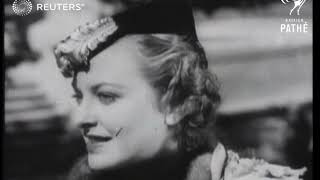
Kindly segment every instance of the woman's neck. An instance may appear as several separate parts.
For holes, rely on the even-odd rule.
[[[124,168],[112,171],[102,172],[96,174],[94,178],[96,180],[100,179],[109,180],[126,180],[130,177],[130,180],[151,180],[149,179],[158,180],[181,180],[185,177],[190,160],[190,157],[184,157],[177,155],[170,155],[170,156],[149,160],[148,162],[144,162],[134,166],[130,166],[130,168]]]

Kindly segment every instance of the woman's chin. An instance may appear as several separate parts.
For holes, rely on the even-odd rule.
[[[116,168],[117,164],[119,164],[119,162],[114,158],[116,157],[109,156],[98,154],[90,154],[89,152],[88,157],[88,164],[90,168],[90,169],[98,171],[100,170],[104,170]]]
[[[105,154],[101,153],[89,153],[88,156],[88,164],[91,170],[97,171],[113,170],[117,169],[121,167],[125,164],[129,163],[129,160],[123,156],[120,156],[120,154],[111,153]]]

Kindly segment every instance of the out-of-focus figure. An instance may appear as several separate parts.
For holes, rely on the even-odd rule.
[[[39,57],[39,53],[33,50],[30,46],[27,35],[27,30],[32,23],[34,23],[43,17],[43,13],[39,11],[33,12],[27,16],[28,17],[23,18],[17,15],[13,12],[11,8],[12,8],[11,4],[7,1],[5,1],[5,29],[4,33],[5,63],[4,61],[6,70],[16,66],[21,63],[27,61],[36,61]],[[6,75],[6,84],[8,85],[11,83],[10,78]]]

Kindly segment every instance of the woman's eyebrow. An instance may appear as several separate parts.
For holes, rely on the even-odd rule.
[[[90,88],[92,92],[96,92],[99,88],[103,86],[107,86],[118,89],[124,89],[124,86],[114,83],[104,82],[100,83],[94,85]]]

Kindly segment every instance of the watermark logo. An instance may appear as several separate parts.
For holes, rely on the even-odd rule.
[[[14,12],[15,13],[20,16],[25,16],[29,14],[32,10],[32,3],[28,0],[15,0],[12,5],[12,8]]]
[[[80,3],[35,3],[34,6],[35,11],[81,11],[85,5],[86,4]],[[13,8],[14,13],[20,16],[25,16],[31,13],[32,9],[33,9],[33,5],[30,0],[15,0],[12,5],[12,10]]]
[[[289,15],[291,16],[289,18],[285,18],[283,23],[280,24],[280,31],[286,33],[308,33],[309,25],[310,24],[306,21],[309,19],[300,18],[300,10],[307,0],[281,0],[282,3],[286,5],[289,4],[294,4],[294,5],[290,11]]]
[[[300,10],[304,4],[307,0],[281,0],[282,3],[285,4],[285,5],[290,3],[293,2],[294,4],[293,8],[291,9],[289,14],[290,14],[291,16],[294,11],[295,9],[298,16],[299,14],[300,16]]]
[[[282,23],[280,26],[280,28],[281,32],[292,33],[307,33],[308,31],[309,26],[307,21],[304,19],[285,19],[285,23]]]

